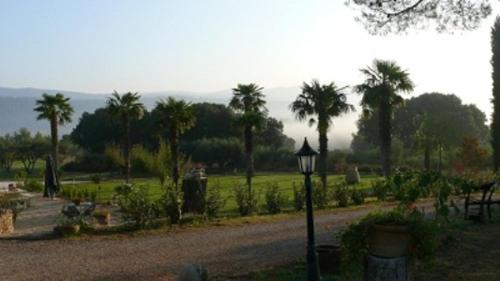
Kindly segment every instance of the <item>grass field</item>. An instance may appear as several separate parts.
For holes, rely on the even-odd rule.
[[[293,185],[296,184],[297,188],[301,186],[303,182],[303,176],[297,173],[278,173],[276,174],[264,174],[256,175],[253,179],[253,187],[258,197],[259,205],[262,210],[265,204],[264,199],[266,189],[270,183],[277,183],[286,200],[285,208],[293,208]],[[233,213],[237,211],[237,206],[233,196],[233,190],[235,186],[244,184],[245,180],[244,176],[208,176],[208,188],[219,188],[222,197],[226,199],[226,203],[222,211],[224,213]],[[147,186],[151,197],[155,199],[159,198],[163,192],[158,180],[154,178],[140,178],[131,180],[132,184]],[[100,183],[101,188],[99,192],[97,201],[102,202],[106,202],[112,200],[115,187],[123,183],[123,180],[111,180]],[[98,191],[97,185],[93,183],[77,183],[73,184],[66,184],[63,188],[81,191],[86,190],[90,192],[94,191]],[[379,178],[374,176],[363,176],[360,183],[352,187],[354,188],[369,189],[371,181]],[[329,184],[341,182],[345,179],[343,175],[330,175],[328,179]],[[319,180],[319,178],[313,178],[313,180]]]

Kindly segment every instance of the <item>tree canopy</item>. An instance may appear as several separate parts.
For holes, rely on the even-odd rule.
[[[367,30],[373,34],[400,33],[405,32],[412,28],[421,29],[432,27],[440,32],[458,30],[473,30],[479,27],[482,20],[489,16],[492,12],[492,3],[494,0],[383,0],[349,0],[345,2],[349,7],[354,7],[358,12],[357,20],[362,23]]]
[[[428,93],[406,100],[401,107],[395,110],[393,122],[393,135],[406,149],[406,153],[413,155],[419,151],[422,137],[431,140],[432,149],[436,149],[438,142],[450,151],[457,148],[463,141],[464,137],[476,138],[482,146],[489,142],[489,132],[486,122],[486,115],[474,105],[465,104],[456,96],[451,94],[447,95],[438,93]],[[373,114],[368,116],[362,116],[358,121],[358,131],[354,136],[351,147],[357,161],[375,162],[377,158],[375,147],[380,143],[379,133],[376,127],[378,123],[378,114]]]

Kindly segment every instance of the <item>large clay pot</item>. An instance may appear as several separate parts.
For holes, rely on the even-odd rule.
[[[321,274],[334,274],[339,272],[340,265],[341,259],[341,247],[334,245],[319,245],[316,247],[318,255],[318,261]]]
[[[76,224],[74,225],[62,225],[58,226],[55,228],[56,232],[57,232],[63,235],[71,235],[79,233],[80,229],[80,225]]]
[[[111,214],[108,213],[104,215],[99,215],[95,217],[98,223],[98,224],[103,225],[109,225],[111,220]]]
[[[369,237],[369,253],[378,257],[393,258],[407,256],[408,254],[411,243],[411,235],[409,226],[405,225],[390,225],[374,224],[370,230]]]
[[[10,209],[0,209],[0,234],[9,234],[14,232],[14,212]]]

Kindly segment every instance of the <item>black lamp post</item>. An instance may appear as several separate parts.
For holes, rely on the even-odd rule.
[[[305,175],[306,201],[307,223],[307,281],[320,281],[320,276],[316,248],[315,243],[314,224],[312,198],[312,192],[311,175],[314,173],[316,156],[318,153],[310,147],[306,137],[302,147],[296,154],[298,160],[300,172]]]

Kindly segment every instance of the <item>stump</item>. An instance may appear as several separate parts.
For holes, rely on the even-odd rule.
[[[407,257],[388,258],[384,258],[370,255],[368,255],[366,259],[364,278],[364,281],[410,281],[409,272],[409,261]]]
[[[10,209],[0,209],[0,234],[9,234],[14,232],[14,214],[12,210]]]
[[[184,200],[182,208],[182,213],[189,213],[187,212],[202,214],[205,210],[205,195],[207,184],[207,177],[194,177],[185,177],[182,183],[182,188],[184,195]]]
[[[359,183],[360,181],[360,175],[358,171],[357,167],[350,167],[352,168],[348,168],[345,175],[345,179],[346,183],[350,185]]]

